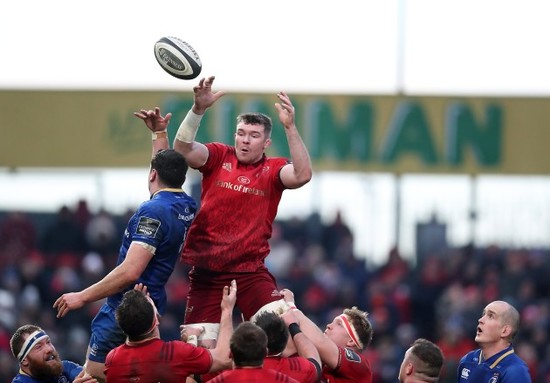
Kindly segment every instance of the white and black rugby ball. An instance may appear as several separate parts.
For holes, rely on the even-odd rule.
[[[188,80],[196,78],[200,73],[202,69],[202,64],[198,54],[190,44],[176,37],[163,37],[154,44],[154,51],[156,59],[162,68],[168,73],[176,78]]]

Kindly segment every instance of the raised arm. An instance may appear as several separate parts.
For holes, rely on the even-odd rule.
[[[338,364],[339,354],[338,346],[330,339],[322,331],[313,321],[303,314],[303,312],[293,307],[292,312],[300,327],[300,328],[313,344],[314,344],[318,351],[322,362],[331,368],[335,368]],[[281,293],[286,301],[292,306],[294,305],[294,297],[293,292],[287,289],[282,289]]]
[[[172,114],[167,112],[166,116],[161,116],[159,106],[152,110],[148,110],[142,109],[138,112],[133,113],[135,116],[143,120],[145,124],[152,133],[152,156],[154,157],[157,152],[164,149],[168,149],[169,145],[167,133],[167,128],[169,124]]]
[[[212,106],[215,102],[225,94],[223,91],[213,92],[212,87],[215,77],[210,75],[210,77],[201,79],[198,85],[193,88],[194,94],[194,104],[180,125],[173,144],[174,149],[182,154],[191,168],[197,168],[203,165],[208,158],[208,150],[204,144],[195,141],[196,134],[202,118],[207,109]]]
[[[150,251],[140,244],[132,241],[126,257],[122,263],[116,267],[102,279],[89,287],[79,292],[65,293],[56,300],[53,306],[58,312],[56,317],[60,318],[66,315],[69,311],[83,307],[85,304],[97,301],[104,298],[119,292],[135,282],[142,274],[153,255]]]
[[[281,102],[275,104],[280,120],[283,125],[287,139],[292,163],[283,167],[280,173],[281,180],[284,185],[291,189],[298,188],[309,182],[312,177],[312,169],[311,160],[307,149],[299,133],[295,124],[295,109],[288,95],[284,92],[280,92],[277,96]]]
[[[232,361],[229,356],[230,354],[230,341],[233,331],[232,315],[236,300],[237,288],[236,280],[232,280],[231,286],[224,286],[221,304],[221,311],[220,328],[215,348],[211,350],[213,361],[212,367],[209,372],[215,372],[224,369],[229,369],[232,365]]]
[[[298,324],[299,321],[294,314],[294,310],[289,310],[281,316],[285,323],[289,327],[289,331],[297,351],[299,355],[308,359],[314,364],[318,374],[319,379],[321,375],[321,361],[319,353],[316,347],[310,339],[301,330]]]

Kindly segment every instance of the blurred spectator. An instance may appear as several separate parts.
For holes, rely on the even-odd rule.
[[[85,250],[85,245],[84,234],[82,230],[78,225],[73,214],[67,206],[63,206],[58,212],[53,222],[46,230],[42,239],[42,249],[51,261],[57,264],[64,263],[71,267],[75,267],[78,263],[78,258]]]
[[[12,264],[18,260],[26,257],[29,252],[35,248],[36,244],[36,230],[34,224],[26,214],[18,211],[8,213],[5,219],[0,223],[0,267]]]
[[[267,267],[279,283],[283,283],[288,279],[291,267],[294,265],[296,257],[296,249],[292,244],[283,237],[283,230],[280,223],[274,222],[272,226],[272,235],[269,241],[270,247],[270,252],[265,261]]]
[[[306,315],[322,326],[348,306],[363,306],[370,312],[374,330],[373,343],[363,354],[371,362],[373,381],[384,382],[399,368],[400,359],[413,338],[424,337],[439,345],[446,357],[440,383],[456,381],[456,364],[459,357],[475,347],[472,340],[482,308],[493,300],[510,298],[521,314],[522,327],[517,336],[517,351],[530,366],[530,373],[535,383],[550,383],[550,277],[550,249],[509,249],[496,245],[477,247],[470,245],[450,249],[427,258],[416,266],[400,254],[398,248],[389,249],[387,261],[379,266],[367,262],[353,251],[353,236],[346,234],[344,218],[340,216],[327,224],[317,221],[318,217],[275,222],[271,243],[273,250],[267,259],[268,265],[277,276],[280,286],[294,290],[296,303]],[[55,213],[37,218],[38,214],[9,213],[0,216],[0,236],[4,235],[0,249],[11,241],[14,248],[24,249],[25,255],[8,257],[0,250],[0,382],[11,381],[16,372],[9,353],[6,364],[4,332],[11,333],[20,325],[31,320],[45,329],[54,340],[59,352],[80,364],[85,361],[86,345],[82,345],[83,339],[89,337],[89,325],[99,306],[94,304],[68,318],[56,320],[52,307],[53,301],[61,292],[77,290],[102,277],[113,267],[105,257],[84,240],[83,232],[76,234],[85,220],[85,206],[80,204],[75,215],[66,207]],[[179,265],[167,284],[168,308],[161,329],[161,338],[168,340],[178,338],[177,319],[183,317],[189,284],[186,265]],[[116,225],[116,236],[120,237],[122,228],[119,223],[127,223],[127,216],[107,213]],[[315,237],[322,224],[322,240]],[[64,259],[65,250],[71,255]],[[333,236],[326,242],[325,236]]]
[[[346,240],[352,239],[353,237],[351,229],[349,227],[343,220],[342,214],[340,210],[338,210],[335,216],[334,221],[325,227],[322,234],[322,243],[326,250],[329,259],[334,259],[337,255],[337,250],[342,244]]]
[[[119,233],[115,219],[110,213],[102,209],[97,214],[90,218],[85,228],[85,237],[87,242],[88,248],[103,255],[109,255],[111,252],[116,254],[120,245],[120,240]]]

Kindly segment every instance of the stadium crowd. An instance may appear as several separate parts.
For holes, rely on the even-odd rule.
[[[294,292],[297,306],[318,325],[323,326],[346,307],[356,306],[369,312],[374,331],[373,343],[365,352],[373,369],[373,381],[383,383],[396,381],[404,354],[416,338],[422,337],[437,343],[446,357],[440,383],[456,382],[456,368],[461,357],[476,347],[474,340],[478,320],[486,303],[499,299],[508,301],[518,309],[521,315],[520,331],[514,343],[516,353],[528,363],[533,382],[550,382],[550,255],[548,249],[505,249],[496,245],[482,248],[467,246],[438,251],[411,262],[401,256],[398,249],[390,249],[385,263],[378,266],[368,264],[352,250],[354,238],[351,230],[338,215],[334,222],[323,223],[316,214],[306,218],[275,222],[271,244],[272,250],[266,261],[268,267],[277,279],[280,288],[288,288]],[[131,213],[119,216],[103,211],[92,214],[84,200],[73,209],[65,206],[53,217],[17,212],[0,213],[0,383],[10,382],[17,372],[17,364],[10,351],[9,340],[14,330],[24,323],[37,324],[47,331],[62,358],[81,363],[85,360],[91,321],[103,302],[97,302],[57,320],[52,304],[62,292],[79,290],[99,280],[114,267],[123,230]],[[183,319],[189,282],[185,265],[179,263],[168,284],[169,307],[161,322],[161,337],[165,340],[180,338],[179,326]]]

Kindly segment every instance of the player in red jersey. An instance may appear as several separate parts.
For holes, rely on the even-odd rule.
[[[373,330],[370,322],[367,317],[368,313],[361,311],[355,307],[344,309],[343,313],[335,317],[332,322],[327,325],[324,332],[310,319],[294,306],[294,294],[288,289],[280,290],[290,308],[286,315],[294,316],[294,320],[298,323],[301,329],[317,348],[323,363],[323,379],[329,383],[345,382],[372,383],[372,372],[369,362],[361,353],[372,342]]]
[[[237,287],[234,280],[230,287],[224,286],[221,304],[221,314],[219,340],[215,348],[210,350],[180,341],[171,341],[167,342],[160,339],[158,314],[152,300],[142,291],[138,289],[127,291],[116,311],[117,322],[127,336],[126,343],[110,351],[106,359],[105,373],[107,381],[111,383],[144,382],[176,383],[184,382],[189,375],[195,373],[199,374],[231,368],[231,361],[229,357],[229,341],[232,331],[232,312],[236,299]]]
[[[213,383],[255,383],[259,382],[264,383],[297,383],[298,381],[278,371],[263,366],[267,351],[267,336],[263,330],[258,326],[250,322],[242,322],[235,330],[231,338],[230,344],[231,356],[233,360],[233,369],[224,371],[208,382]]]
[[[281,372],[303,383],[311,383],[318,382],[321,376],[321,363],[319,354],[314,344],[301,332],[290,334],[288,326],[294,329],[297,325],[295,326],[290,322],[286,323],[284,318],[290,317],[286,313],[282,317],[273,312],[264,312],[255,317],[255,324],[264,330],[268,338],[268,352],[264,362],[264,368],[270,368]],[[289,333],[293,340],[289,342]]]
[[[194,89],[194,104],[181,124],[174,140],[174,149],[183,154],[190,167],[197,169],[202,173],[201,207],[189,231],[182,253],[182,261],[194,267],[189,274],[190,286],[184,323],[189,324],[198,324],[206,328],[205,338],[215,339],[219,309],[217,302],[217,289],[235,278],[239,286],[238,306],[247,321],[261,311],[274,311],[284,305],[275,280],[266,267],[264,261],[270,250],[268,241],[272,233],[272,226],[283,191],[298,188],[309,182],[312,176],[311,159],[295,124],[295,109],[288,95],[282,91],[277,95],[279,102],[274,103],[287,138],[291,161],[284,158],[267,157],[264,152],[271,144],[272,120],[262,113],[249,113],[238,115],[234,146],[218,143],[198,143],[195,138],[201,120],[206,110],[225,94],[221,91],[212,92],[214,76],[201,79]],[[155,152],[169,147],[166,131],[172,113],[162,116],[158,107],[154,110],[142,110],[135,115],[143,120],[155,137],[153,148]]]
[[[426,339],[420,338],[414,341],[405,354],[400,367],[398,379],[400,383],[438,383],[444,361],[444,356],[441,350],[437,345]]]

